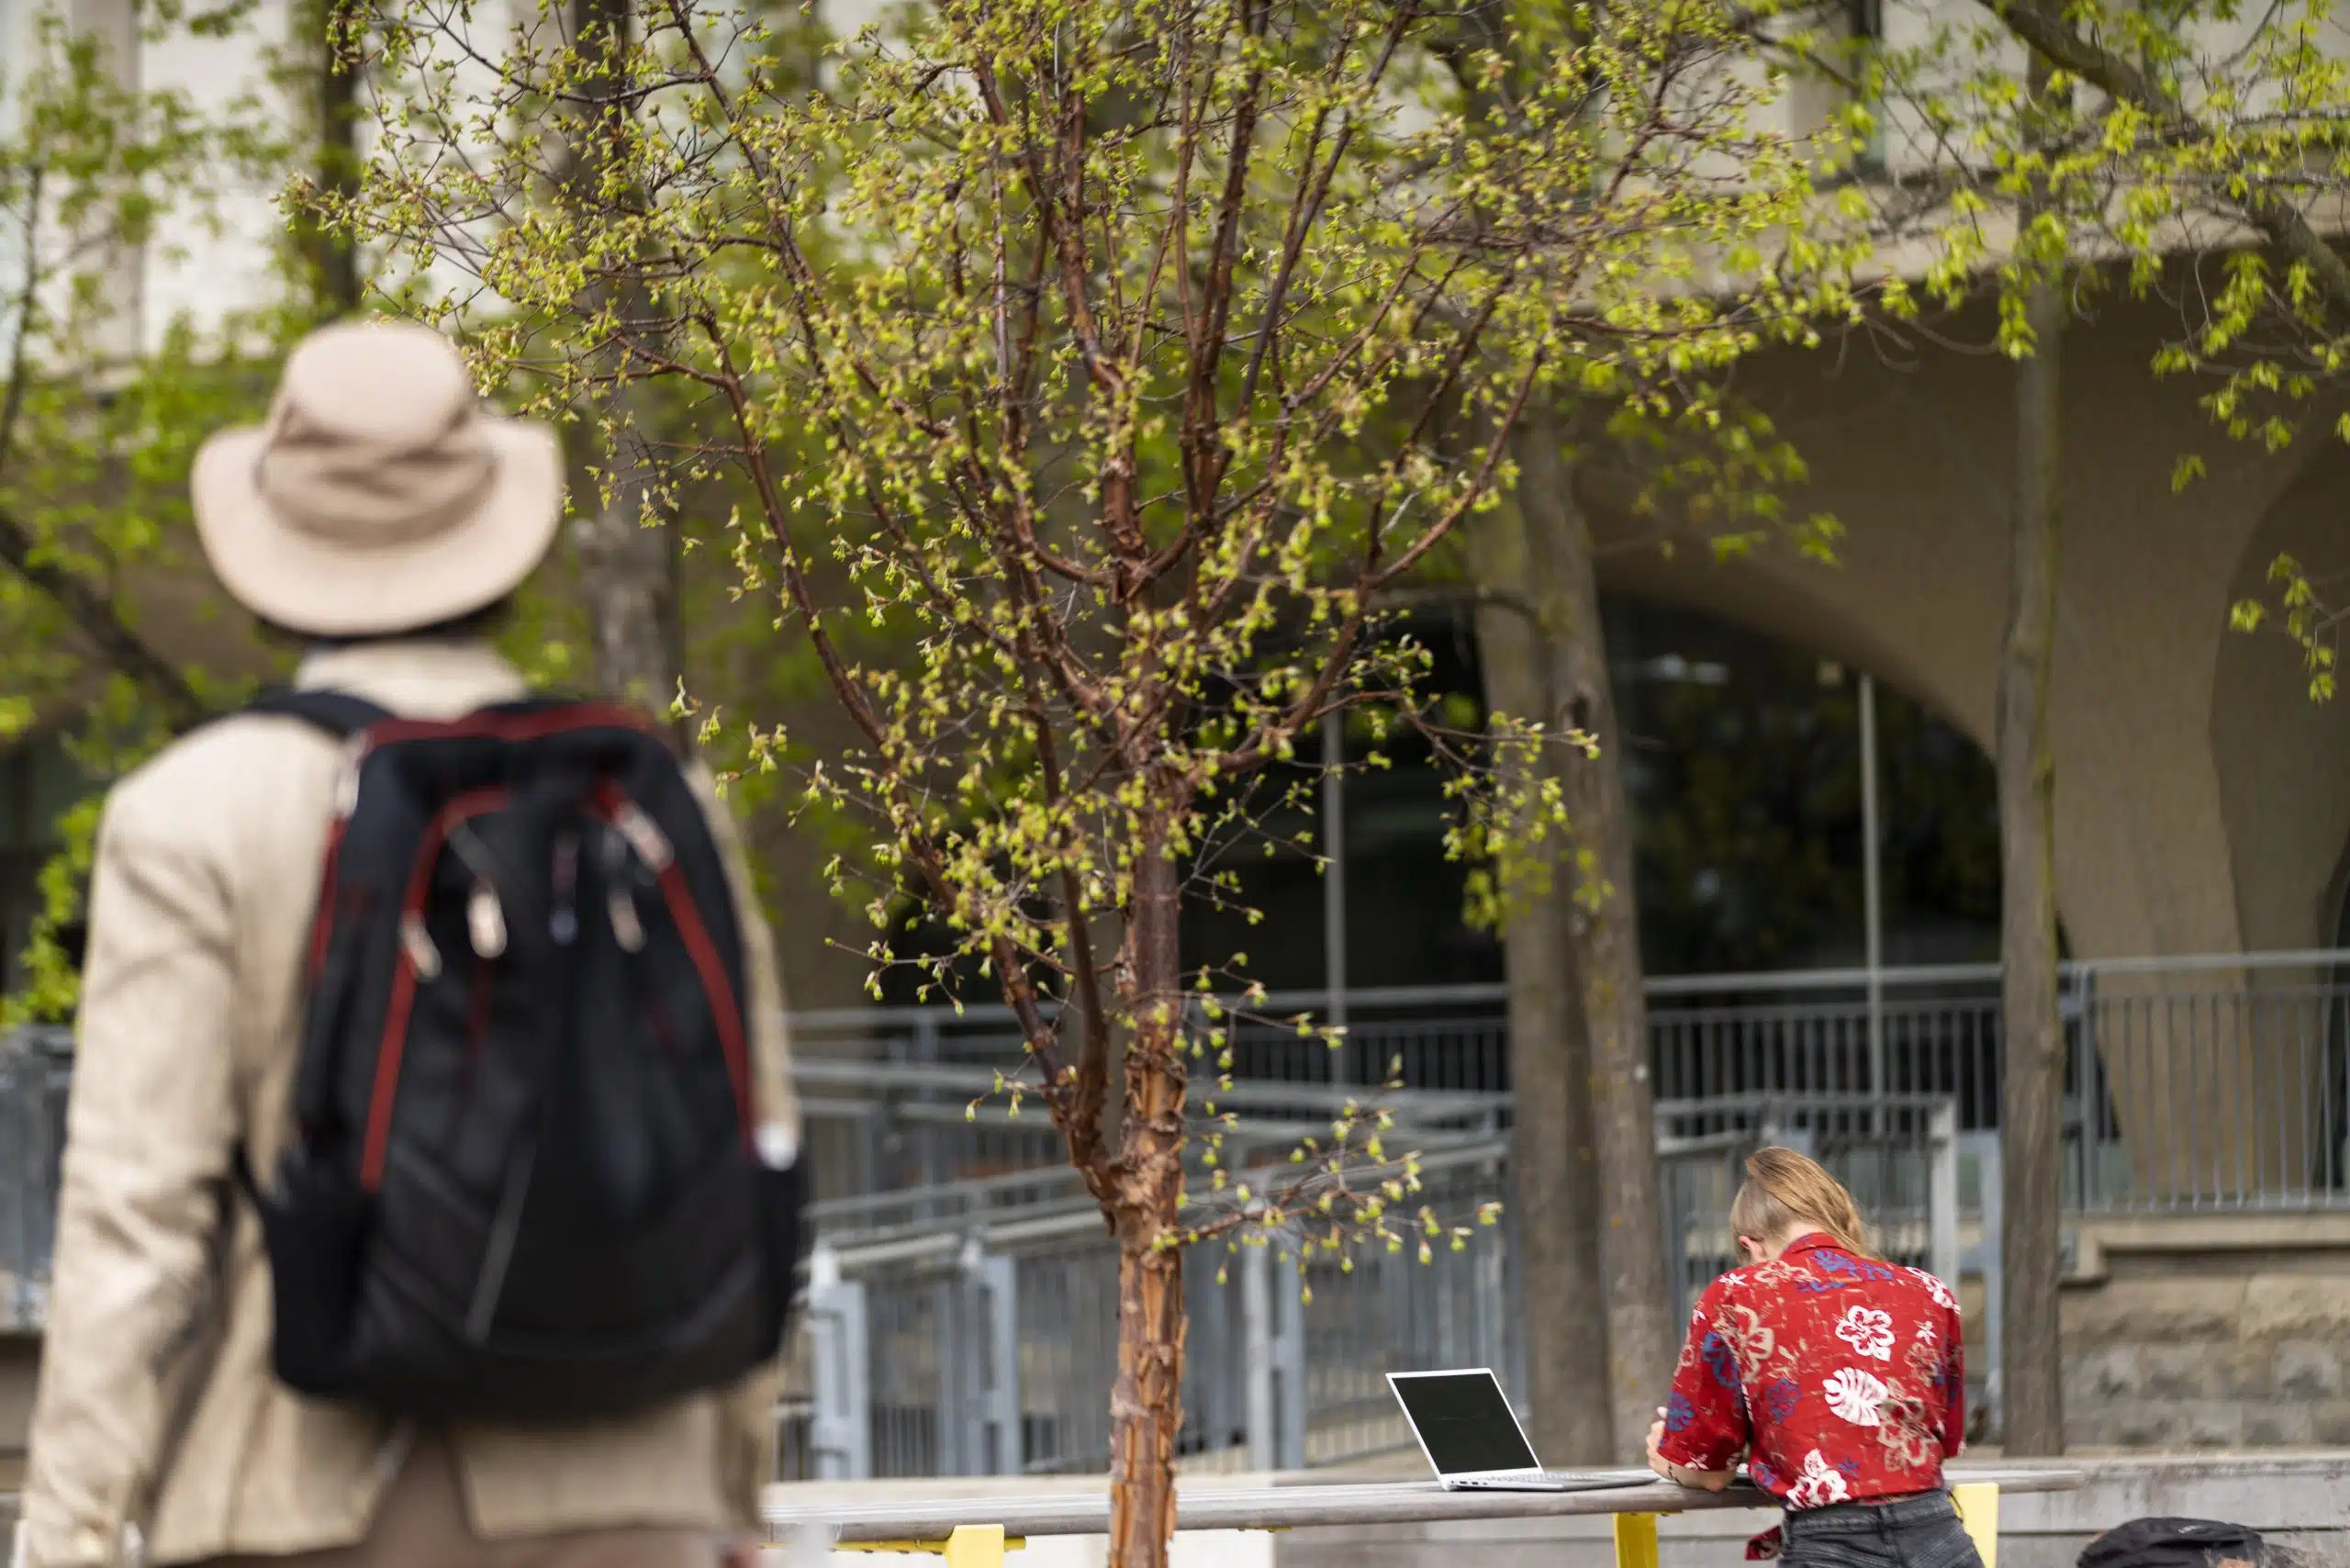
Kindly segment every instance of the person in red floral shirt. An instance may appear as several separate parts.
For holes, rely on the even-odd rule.
[[[1743,1457],[1750,1480],[1785,1504],[1785,1525],[1749,1546],[1749,1558],[1778,1557],[1811,1568],[1981,1568],[1943,1484],[1942,1462],[1962,1450],[1964,1418],[1962,1321],[1953,1293],[1930,1273],[1882,1261],[1868,1252],[1858,1211],[1847,1191],[1814,1161],[1790,1149],[1767,1148],[1751,1158],[1729,1218],[1740,1255],[1751,1260],[1714,1281],[1695,1309],[1670,1395],[1650,1437],[1651,1465],[1670,1480],[1715,1491],[1729,1484]]]

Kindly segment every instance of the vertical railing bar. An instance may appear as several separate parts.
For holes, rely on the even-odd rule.
[[[2097,994],[2097,975],[2085,970],[2073,977],[2073,985],[2080,991],[2080,1029],[2083,1047],[2089,1064],[2089,1178],[2095,1195],[2085,1194],[2085,1202],[2100,1212],[2109,1205],[2106,1192],[2106,1137],[2110,1102],[2110,1080],[2106,1072],[2106,1033],[2098,1025],[2103,1013],[2103,999]]]
[[[2175,1205],[2181,1202],[2181,1158],[2187,1146],[2186,1126],[2191,1123],[2193,1109],[2191,1103],[2181,1104],[2180,1085],[2175,1081],[2175,1074],[2166,1074],[2159,1087],[2154,1083],[2156,1049],[2153,1040],[2152,996],[2142,998],[2147,1019],[2146,1037],[2143,1044],[2143,1096],[2152,1102],[2146,1106],[2150,1120],[2165,1115],[2170,1123],[2167,1154],[2170,1170],[2168,1203]],[[2192,1058],[2186,1062],[2190,1071],[2185,1100],[2192,1102]],[[2172,1052],[2175,1065],[2179,1053]]]
[[[2256,1000],[2252,991],[2255,978],[2247,975],[2232,997],[2234,1025],[2230,1032],[2233,1041],[2232,1070],[2221,1069],[2229,1084],[2229,1095],[2234,1106],[2236,1185],[2235,1201],[2241,1205],[2248,1198],[2247,1186],[2255,1173],[2247,1165],[2245,1146],[2250,1129],[2244,1125],[2257,1114],[2251,1098],[2252,1087],[2244,1083],[2244,1055],[2254,1042],[2249,1032],[2257,1029]],[[2220,1194],[2220,1201],[2224,1203],[2226,1194]],[[2215,997],[2215,1008],[2221,999]]]

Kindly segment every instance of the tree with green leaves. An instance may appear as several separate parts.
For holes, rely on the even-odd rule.
[[[92,778],[116,773],[233,694],[237,672],[197,668],[185,655],[204,611],[181,588],[196,566],[184,477],[196,444],[219,420],[257,406],[263,388],[246,370],[244,353],[279,340],[285,323],[273,311],[236,314],[206,326],[143,321],[136,270],[170,232],[215,234],[224,173],[274,183],[284,151],[263,104],[251,95],[207,112],[177,89],[140,89],[119,66],[129,39],[78,31],[50,10],[33,20],[30,50],[7,61],[0,84],[0,742],[50,729]],[[14,1015],[58,1016],[70,1007],[75,983],[70,944],[58,939],[79,915],[80,878],[95,821],[95,799],[73,809],[56,828],[66,849],[43,875],[44,913],[37,919]],[[144,19],[149,42],[232,28],[234,16],[190,17],[174,6]]]
[[[1916,288],[1888,297],[1907,313],[1997,300],[1996,348],[2017,361],[2017,457],[2009,613],[2002,649],[1998,744],[2004,862],[2005,1439],[2011,1453],[2063,1450],[2058,1316],[2060,1171],[2065,1047],[2057,1007],[2057,926],[2053,883],[2053,767],[2047,718],[2059,567],[2061,454],[2057,391],[2068,323],[2102,292],[2159,301],[2175,312],[2150,360],[2150,375],[2195,378],[2218,432],[2277,452],[2321,424],[2350,440],[2339,402],[2350,330],[2350,267],[2337,245],[2339,216],[2350,189],[2350,78],[2332,0],[2289,0],[2257,9],[2221,0],[1983,0],[1957,8],[1887,0],[1872,36],[1852,37],[1848,5],[1785,0],[1751,12],[1748,27],[1765,53],[1843,92],[1842,117],[1883,142],[1885,167],[1849,192],[1855,223],[1908,249]],[[2240,629],[2274,624],[2302,648],[2312,698],[2331,695],[2340,619],[2302,562],[2284,555],[2270,566],[2271,594],[2232,607]],[[2201,454],[2176,454],[2175,482],[2184,487],[2204,473]]]
[[[14,1015],[58,1019],[70,1012],[77,987],[75,947],[97,784],[132,766],[164,739],[237,702],[258,673],[283,666],[292,651],[249,636],[245,617],[210,591],[189,530],[184,480],[196,444],[218,424],[260,416],[277,356],[308,325],[366,308],[374,258],[326,215],[357,190],[360,140],[387,86],[359,11],[331,2],[306,7],[291,43],[276,47],[254,33],[247,8],[154,7],[122,39],[84,32],[62,11],[35,18],[0,87],[0,342],[7,351],[0,398],[0,581],[10,606],[0,658],[0,740],[36,732],[62,745],[94,790],[59,823],[39,824],[62,846],[44,871]],[[527,593],[515,651],[544,675],[590,665],[601,683],[665,702],[677,687],[677,644],[643,630],[633,606],[668,593],[675,573],[664,531],[643,527],[633,501],[613,533],[634,550],[616,571],[585,573],[576,613],[564,581]],[[246,256],[274,284],[260,306],[191,322],[150,323],[138,285],[141,268],[177,263],[162,236],[189,232],[208,242],[251,241],[221,224],[217,193],[225,186],[290,191],[280,243]],[[150,50],[189,40],[239,40],[255,65],[252,83],[224,106],[200,110],[183,89],[141,89],[116,55],[134,35]]]
[[[423,265],[471,273],[465,327],[487,374],[568,409],[661,382],[690,403],[671,440],[698,474],[731,476],[741,509],[708,534],[778,649],[811,649],[845,724],[786,736],[767,714],[710,714],[756,770],[795,770],[803,805],[866,826],[834,869],[875,912],[874,967],[914,962],[940,991],[976,971],[1019,1018],[1026,1056],[1003,1070],[1008,1093],[1043,1104],[1102,1211],[1120,1258],[1120,1353],[1113,1408],[1113,1562],[1161,1562],[1172,1525],[1187,1246],[1424,1247],[1460,1238],[1411,1203],[1415,1178],[1367,1109],[1271,1173],[1225,1167],[1215,1101],[1234,1021],[1252,1005],[1244,954],[1181,951],[1179,903],[1265,809],[1253,783],[1345,710],[1429,734],[1458,769],[1458,850],[1502,861],[1560,827],[1558,781],[1493,757],[1543,739],[1524,719],[1483,741],[1443,727],[1419,692],[1420,654],[1383,608],[1511,477],[1510,433],[1533,399],[1554,393],[1706,430],[1701,386],[1741,353],[1853,309],[1841,250],[1801,245],[1812,192],[1804,150],[1753,129],[1772,85],[1737,69],[1749,45],[1715,5],[1608,6],[1512,10],[1518,58],[1545,60],[1509,118],[1475,115],[1438,63],[1449,19],[1393,0],[946,1],[840,50],[822,87],[783,74],[767,17],[706,0],[666,0],[642,13],[623,66],[543,28],[484,50],[434,6],[375,19],[421,87],[381,139],[359,202],[336,216]],[[548,206],[565,158],[534,106],[593,106],[620,93],[637,112],[602,117],[601,181]],[[890,942],[911,889],[956,950],[916,958]]]
[[[2174,315],[2149,363],[2154,375],[2195,380],[2218,433],[2275,453],[2314,431],[2350,441],[2350,419],[2339,408],[2350,329],[2350,265],[2339,241],[2341,210],[2350,193],[2350,74],[2333,0],[2291,0],[2255,9],[2230,0],[1985,0],[1906,29],[1901,45],[1852,51],[1823,48],[1825,6],[1797,1],[1771,10],[1800,23],[1776,41],[1784,55],[1833,76],[1895,143],[1908,143],[1913,165],[1884,209],[1902,235],[1930,241],[1929,293],[1949,301],[2010,252],[2073,257],[2072,289],[2085,300],[2104,290],[2162,302]],[[2301,648],[2313,700],[2332,696],[2339,646],[2339,588],[2288,554],[2270,562],[2268,592],[2232,607],[2239,630],[2276,629]],[[2020,355],[2031,341],[2021,286],[2009,268],[2000,343]],[[2205,475],[2203,453],[2175,454],[2174,481],[2183,488]],[[2045,93],[2029,90],[2030,61],[2046,78]]]
[[[1940,72],[1963,86],[1961,118],[1990,128],[2011,151],[1975,189],[2017,213],[2015,255],[2004,271],[2002,343],[2022,360],[2016,614],[2009,638],[2037,684],[2037,723],[2008,734],[2011,705],[2003,694],[2000,767],[2007,838],[2009,1066],[2002,1118],[2008,1152],[2006,1440],[2010,1452],[2062,1452],[2058,1215],[2065,1049],[2055,999],[2056,949],[2046,703],[2056,578],[2057,364],[2073,298],[2107,287],[2167,302],[2177,313],[2149,367],[2155,375],[2195,377],[2218,431],[2276,452],[2304,435],[2311,410],[2338,401],[2350,328],[2350,267],[2322,227],[2350,191],[2350,65],[2339,54],[2336,8],[2325,0],[2293,0],[2254,12],[2225,0],[2166,0],[2154,6],[1978,0],[1981,23],[1963,69]],[[2319,592],[2297,560],[2281,556],[2270,569],[2280,628],[2303,648],[2313,698],[2330,694],[2333,651]],[[2200,454],[2177,454],[2174,482],[2185,487],[2203,473]],[[2234,607],[2239,627],[2257,628],[2271,607],[2256,599]],[[2028,62],[2021,84],[1992,57],[2020,52]],[[2327,414],[2332,434],[2350,440],[2350,419]]]

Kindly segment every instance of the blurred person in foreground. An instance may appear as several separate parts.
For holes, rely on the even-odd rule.
[[[1685,1486],[1718,1492],[1731,1484],[1742,1458],[1751,1483],[1783,1502],[1785,1524],[1749,1543],[1749,1560],[1784,1559],[1805,1568],[1981,1568],[1945,1485],[1942,1464],[1962,1450],[1964,1420],[1962,1321],[1954,1296],[1939,1278],[1874,1257],[1851,1193],[1816,1162],[1790,1149],[1771,1147],[1752,1156],[1729,1215],[1742,1265],[1713,1282],[1695,1308],[1668,1402],[1649,1437],[1649,1462],[1657,1473]]]
[[[24,1568],[200,1563],[328,1568],[700,1568],[750,1561],[773,1435],[771,1361],[792,1238],[753,1264],[752,1193],[797,1164],[780,989],[733,825],[706,775],[634,710],[533,699],[487,636],[557,533],[563,466],[553,431],[485,411],[453,346],[422,327],[355,322],[318,331],[289,357],[267,425],[214,436],[191,478],[197,525],[212,568],[241,605],[308,648],[293,689],[187,734],[110,790],[98,836],[50,1309],[16,1556]],[[625,1345],[618,1329],[689,1269],[578,1268],[610,1239],[577,1218],[617,1193],[636,1204],[636,1238],[651,1233],[657,1182],[688,1165],[707,1175],[699,1237],[665,1237],[672,1262],[699,1244],[731,1282],[702,1316],[732,1326],[722,1345],[688,1326]],[[664,1021],[611,1002],[620,984],[669,1014],[666,1058],[634,1031]],[[631,759],[644,807],[610,792],[617,758]],[[708,1139],[693,1118],[741,1115]],[[434,1268],[479,1285],[435,1291]]]

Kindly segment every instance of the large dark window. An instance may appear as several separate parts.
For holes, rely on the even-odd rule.
[[[90,790],[87,782],[54,741],[36,737],[0,753],[0,991],[13,990],[20,978],[20,957],[39,904],[39,872],[57,849],[56,826],[59,816]]]
[[[1863,953],[1859,699],[1856,675],[1747,630],[1693,612],[1614,598],[1606,606],[1611,667],[1626,739],[1620,761],[1635,812],[1643,959],[1652,976],[1858,965]],[[1999,859],[1991,766],[1973,742],[1882,684],[1876,689],[1886,962],[1893,964],[1990,960],[1997,957]],[[1348,977],[1350,990],[1498,980],[1499,944],[1462,920],[1465,869],[1444,857],[1442,782],[1419,745],[1391,746],[1393,767],[1349,775],[1345,785]],[[1249,975],[1277,990],[1315,990],[1325,979],[1325,888],[1311,851],[1289,843],[1314,827],[1302,811],[1270,817],[1263,847],[1232,852],[1243,909],[1194,899],[1184,935],[1188,960],[1245,952]],[[1473,709],[1481,682],[1468,625],[1436,620],[1415,629],[1435,656],[1435,681]]]
[[[1750,631],[1696,612],[1611,597],[1605,605],[1611,666],[1625,737],[1620,763],[1633,807],[1644,968],[1653,976],[1852,967],[1863,962],[1860,690],[1857,674]],[[1989,962],[1998,958],[1998,857],[1993,770],[1975,744],[1897,691],[1876,686],[1886,962],[1892,965]],[[1405,734],[1386,744],[1387,767],[1352,771],[1344,781],[1347,980],[1350,991],[1497,982],[1504,972],[1498,940],[1464,920],[1466,868],[1446,857],[1444,786],[1423,741]],[[1262,780],[1260,820],[1196,868],[1182,933],[1187,965],[1247,958],[1239,973],[1279,991],[1316,991],[1326,983],[1326,897],[1314,812],[1279,802],[1292,785],[1319,803],[1311,741],[1299,767]],[[1463,728],[1482,722],[1476,643],[1467,622],[1437,616],[1412,628],[1432,657],[1431,685]],[[911,973],[898,972],[884,986],[890,1001],[914,1001]],[[994,986],[964,975],[966,1000],[992,1001]],[[1347,750],[1359,762],[1370,745],[1359,718]],[[913,932],[912,948],[932,946],[938,934]]]

